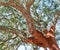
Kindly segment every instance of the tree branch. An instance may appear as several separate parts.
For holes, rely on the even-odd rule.
[[[19,37],[20,37],[24,42],[26,38],[21,34],[20,34],[19,30],[15,29],[16,28],[11,28],[4,26],[0,26],[0,30],[11,33],[15,34]]]
[[[13,2],[11,3],[11,1],[13,1],[13,0],[11,0],[10,2],[7,3],[2,3],[2,2],[0,2],[0,7],[2,4],[3,6],[11,6],[17,9],[17,10],[21,11],[25,18],[26,18],[27,24],[28,25],[29,32],[32,33],[33,32],[33,34],[32,34],[35,39],[37,39],[38,42],[40,43],[41,42],[42,44],[44,44],[44,47],[47,48],[47,47],[53,47],[53,44],[55,45],[56,44],[57,47],[57,45],[56,42],[54,38],[52,39],[52,38],[48,38],[47,40],[46,37],[44,37],[44,35],[42,34],[43,33],[36,30],[34,27],[34,24],[31,16],[29,12],[25,10],[21,5],[17,5],[16,3]],[[13,28],[12,30],[11,28],[8,27],[5,27],[5,26],[0,26],[0,30],[2,30],[7,32],[10,32],[17,35],[18,37],[20,37],[24,42],[29,42],[22,34],[21,35],[19,31]],[[33,2],[31,2],[29,4],[30,5],[29,7],[27,6],[28,8],[30,8],[30,6],[32,5]],[[51,42],[50,40],[52,40]],[[51,43],[52,45],[50,45]],[[48,44],[48,43],[50,43]],[[32,0],[31,0],[32,1]],[[33,31],[34,31],[34,32]]]
[[[35,30],[32,18],[30,14],[31,13],[27,13],[29,12],[25,10],[21,5],[17,5],[16,3],[12,2],[12,3],[10,2],[6,3],[0,2],[0,7],[1,5],[4,6],[11,6],[22,12],[22,13],[26,19],[29,31],[31,33]]]
[[[26,6],[28,11],[30,11],[30,8],[32,4],[33,4],[35,0],[27,0]]]
[[[35,30],[32,17],[31,16],[29,12],[28,14],[28,10],[27,12],[21,5],[13,4],[11,4],[11,6],[22,12],[22,13],[26,19],[29,31],[31,33]]]
[[[18,36],[11,38],[6,39],[8,40],[0,40],[4,42],[5,42],[11,39],[15,39],[16,37],[20,37],[20,39],[24,42],[28,43],[29,42],[27,38],[25,38],[21,33],[20,35],[20,31],[14,28],[10,28],[6,26],[0,26],[0,30],[10,33],[15,34]],[[2,44],[2,43],[1,42],[1,44]]]

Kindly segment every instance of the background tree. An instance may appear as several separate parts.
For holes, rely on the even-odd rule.
[[[58,0],[57,1],[53,0],[46,0],[48,1],[44,0],[0,0],[0,50],[18,50],[18,49],[20,45],[24,45],[25,47],[25,50],[29,50],[26,46],[31,46],[31,50],[32,50],[33,47],[34,50],[38,50],[41,48],[39,47],[44,47],[45,50],[47,47],[51,50],[59,50],[59,48],[56,42],[56,40],[59,41],[60,39],[59,37],[60,37],[60,36],[59,36],[58,36],[60,32],[59,33],[60,29],[59,24],[60,26],[59,22],[60,24],[60,10],[59,12],[60,8],[59,10],[60,6],[60,3],[57,2]],[[56,39],[55,38],[56,36]]]

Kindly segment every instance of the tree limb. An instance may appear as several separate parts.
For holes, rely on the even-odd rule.
[[[12,29],[6,26],[0,26],[0,30],[11,33],[15,34],[19,37],[24,41],[26,38],[21,34],[20,34],[19,30],[15,29],[16,28],[12,28]]]
[[[28,14],[28,10],[27,12],[21,5],[13,4],[11,4],[11,6],[22,12],[22,13],[26,19],[29,31],[31,33],[35,30],[32,17],[31,16],[29,12]]]
[[[17,5],[16,3],[13,2],[11,3],[11,1],[14,1],[12,0],[9,2],[8,3],[2,3],[2,2],[0,2],[0,7],[2,4],[3,6],[11,6],[17,9],[17,10],[21,11],[25,18],[26,18],[27,24],[28,25],[29,32],[32,33],[33,32],[33,34],[32,34],[34,38],[37,39],[38,42],[40,42],[45,45],[44,46],[46,48],[50,46],[51,47],[51,46],[53,47],[52,45],[55,43],[56,44],[56,41],[54,41],[56,39],[48,38],[48,40],[46,39],[46,37],[43,36],[42,32],[37,31],[34,27],[34,24],[31,16],[30,13],[28,13],[28,11],[25,10],[21,5]],[[13,29],[11,29],[9,27],[5,27],[5,26],[0,26],[0,30],[2,30],[7,32],[10,32],[16,34],[17,36],[20,37],[24,42],[27,42],[27,41],[29,42],[22,34],[20,34],[20,32],[17,30],[13,28]],[[29,7],[30,9],[31,3],[33,3],[31,2]],[[48,44],[48,43],[51,43],[51,44]],[[51,39],[52,41],[50,41]],[[53,44],[51,45],[51,44]],[[33,31],[34,31],[34,32]]]
[[[30,11],[30,8],[32,4],[33,4],[35,0],[27,0],[26,6],[28,11]]]
[[[35,28],[34,27],[33,21],[31,16],[29,12],[28,14],[28,10],[27,12],[21,5],[17,5],[16,3],[12,2],[13,3],[10,2],[6,3],[0,2],[0,7],[1,5],[4,6],[11,6],[22,12],[22,13],[26,19],[29,31],[31,34],[33,32]]]

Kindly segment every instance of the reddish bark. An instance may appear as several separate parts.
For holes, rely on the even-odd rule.
[[[29,38],[28,37],[28,41],[31,43],[44,48],[47,49],[45,48],[49,47],[48,43],[46,39],[43,35],[42,33],[37,30],[35,30],[32,35],[34,36]]]
[[[59,48],[56,42],[55,35],[55,26],[53,24],[48,32],[48,30],[44,30],[45,34],[46,32],[46,37],[48,38],[46,38],[49,44],[49,45],[52,49],[53,50],[59,50]]]
[[[38,30],[36,30],[32,33],[33,37],[28,38],[29,43],[35,44],[36,45],[44,48],[47,49],[47,46],[50,50],[59,50],[59,48],[56,42],[55,37],[53,37],[50,34],[49,37],[46,38],[42,33],[42,32],[40,32]],[[55,30],[55,27],[54,26],[51,26],[50,30],[49,31],[46,30],[46,31],[44,31],[47,34],[49,32],[49,33],[54,35],[53,33],[54,33],[52,30]],[[48,36],[48,35],[47,36]]]
[[[55,27],[56,26],[52,25],[49,31],[45,29],[46,30],[42,31],[46,33],[46,38],[51,37],[55,37]]]
[[[32,44],[34,44],[38,46],[43,47],[45,49],[47,49],[47,46],[46,48],[44,44],[40,42],[36,39],[34,37],[30,37],[29,39],[28,37],[28,42]],[[40,39],[39,38],[39,40],[40,40]]]

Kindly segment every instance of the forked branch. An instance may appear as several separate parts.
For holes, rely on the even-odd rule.
[[[29,31],[31,34],[33,32],[35,28],[34,27],[33,21],[31,16],[29,12],[28,14],[28,10],[27,12],[21,5],[17,5],[17,4],[13,2],[11,3],[11,1],[12,1],[14,0],[11,0],[10,2],[6,3],[1,3],[0,1],[0,5],[5,6],[11,6],[22,12],[22,13],[26,19]]]

